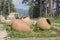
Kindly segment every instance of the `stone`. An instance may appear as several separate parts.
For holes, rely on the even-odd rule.
[[[0,40],[5,40],[5,37],[7,37],[7,32],[3,25],[4,24],[0,24]]]
[[[58,30],[60,30],[60,27],[58,26],[53,26],[53,29],[57,31]]]
[[[32,24],[36,25],[37,20],[36,22],[36,20],[32,20]]]
[[[14,15],[9,15],[7,19],[10,20],[15,19]]]
[[[5,20],[6,23],[11,24],[11,20]]]
[[[15,13],[13,12],[11,13],[7,16],[8,21],[9,20],[13,20],[17,18],[18,14],[19,13]]]
[[[36,24],[39,28],[44,29],[50,29],[51,28],[51,24],[49,20],[50,19],[44,18],[40,18],[37,22]]]
[[[12,20],[11,23],[12,30],[13,29],[17,31],[28,32],[32,31],[31,30],[29,25],[24,22],[24,21],[20,19],[15,19],[17,20]]]
[[[0,16],[0,21],[3,22],[5,21],[5,17],[1,15]]]

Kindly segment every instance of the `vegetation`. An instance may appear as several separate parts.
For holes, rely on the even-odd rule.
[[[36,25],[33,24],[31,26],[32,31],[31,32],[18,32],[12,29],[10,25],[6,23],[0,23],[3,24],[6,29],[9,37],[20,37],[20,38],[25,38],[25,37],[60,37],[60,30],[56,30],[56,29],[54,29],[54,26],[60,28],[60,25],[57,25],[57,24],[60,24],[60,18],[53,18],[53,17],[51,17],[51,15],[53,14],[52,12],[52,0],[49,1],[44,0],[42,1],[42,0],[35,0],[35,1],[33,0],[30,3],[29,0],[23,0],[23,2],[22,3],[27,3],[28,2],[28,4],[27,5],[31,6],[29,11],[30,13],[28,14],[33,18],[35,17],[36,18],[36,17],[43,17],[43,16],[49,18],[50,21],[51,21],[52,24],[52,28],[48,30],[42,30],[38,28]],[[0,5],[0,12],[2,14],[5,15],[5,16],[8,15],[10,12],[14,12],[16,10],[14,9],[14,5],[12,4],[12,0],[0,0],[1,5]],[[58,9],[57,9],[57,13],[54,14],[55,17],[59,17],[60,16],[60,13],[58,12]],[[49,2],[49,11],[51,11],[48,13],[47,11],[48,11],[46,8],[47,8],[47,5],[48,3],[47,2]],[[56,1],[57,5],[56,4],[57,8],[58,8],[58,0],[57,0],[57,2]],[[47,16],[47,15],[50,15],[50,17]],[[37,19],[34,19],[34,20],[37,20]],[[55,24],[56,22],[57,24]],[[46,2],[46,3],[45,2]]]
[[[29,0],[23,0],[23,3],[27,3],[28,2],[28,5],[31,6],[29,11],[30,17],[34,18],[39,17],[44,17],[42,16],[46,17],[50,16],[54,17],[58,18],[56,17],[60,17],[60,11],[59,13],[60,6],[59,5],[60,1],[58,0],[31,0],[31,2],[29,2]],[[54,6],[54,7],[57,7],[53,9],[53,6],[54,5],[55,5],[56,2],[56,6]],[[55,12],[53,12],[54,10]],[[55,10],[56,10],[57,11],[55,11]]]
[[[45,0],[44,1],[40,0],[34,0],[36,1],[32,0],[30,3],[28,0],[23,0],[23,3],[27,3],[28,1],[28,5],[31,6],[29,12],[31,18],[35,18],[45,16],[45,11],[46,7],[45,9],[45,3],[44,5]]]
[[[15,9],[13,3],[12,5],[12,0],[0,0],[1,5],[0,6],[0,14],[3,14],[5,16],[9,14],[11,12],[15,12]]]
[[[16,37],[20,38],[33,37],[60,37],[60,30],[55,30],[53,27],[54,26],[59,27],[60,29],[60,25],[56,25],[57,24],[53,24],[54,23],[58,23],[59,21],[59,24],[60,24],[60,23],[59,19],[60,21],[60,18],[54,19],[56,18],[49,17],[50,21],[51,21],[52,25],[52,28],[47,30],[42,30],[37,27],[37,26],[32,24],[31,27],[32,31],[30,32],[18,32],[10,28],[12,27],[8,25],[10,24],[4,23],[3,23],[5,28],[6,28],[8,35],[8,37]]]

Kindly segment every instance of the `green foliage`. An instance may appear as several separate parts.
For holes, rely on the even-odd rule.
[[[41,0],[35,0],[34,2],[29,2],[28,5],[30,5],[31,6],[29,12],[31,18],[32,17],[32,18],[37,18],[37,17],[46,17],[46,7],[45,6],[47,5],[44,3],[47,0],[41,1]],[[42,2],[40,5],[40,1]],[[41,10],[41,13],[40,13],[40,10]],[[40,7],[42,7],[40,8]],[[42,5],[41,5],[42,4]]]
[[[31,14],[33,18],[35,18],[40,16],[40,0],[36,0],[36,2],[35,2],[35,6],[31,7],[30,13],[31,11],[32,10],[32,13]],[[32,10],[33,9],[33,10]]]
[[[11,12],[15,12],[15,9],[13,3],[12,5],[12,0],[1,0],[1,7],[0,11],[2,11],[2,13],[4,16],[9,14]]]

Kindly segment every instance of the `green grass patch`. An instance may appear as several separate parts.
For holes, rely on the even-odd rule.
[[[51,29],[47,30],[43,30],[39,29],[36,25],[32,24],[31,27],[32,31],[30,32],[18,32],[12,29],[10,25],[6,23],[3,23],[5,28],[6,28],[7,32],[9,37],[16,37],[21,38],[34,37],[60,37],[60,30],[57,30],[57,31],[53,29],[53,27]],[[49,18],[49,19],[51,22],[52,23],[60,23],[59,19],[60,21],[59,17],[58,19],[53,18]],[[59,25],[52,24],[54,25],[51,26],[57,26]],[[59,26],[60,27],[60,24]]]

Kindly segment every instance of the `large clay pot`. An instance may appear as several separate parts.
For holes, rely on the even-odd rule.
[[[31,25],[32,21],[29,17],[24,17],[26,18],[21,19],[29,25]]]
[[[37,22],[36,24],[39,28],[44,29],[50,29],[51,28],[51,24],[49,20],[50,19],[44,18],[40,18]]]
[[[30,32],[31,31],[30,26],[20,19],[15,19],[17,20],[12,20],[11,23],[12,28],[17,31],[20,31],[25,32],[23,31]]]

